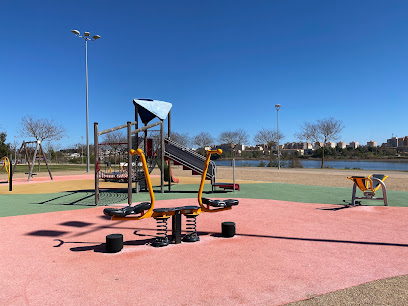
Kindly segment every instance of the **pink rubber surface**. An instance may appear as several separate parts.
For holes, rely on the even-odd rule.
[[[184,305],[225,305],[248,304],[277,305],[299,300],[375,280],[399,275],[408,274],[407,208],[387,207],[359,207],[336,210],[328,210],[338,206],[319,204],[310,204],[265,200],[241,199],[240,204],[229,211],[214,214],[204,213],[197,218],[198,230],[202,241],[157,248],[146,245],[155,233],[155,220],[150,219],[139,221],[110,221],[102,215],[103,207],[69,211],[0,218],[1,239],[0,262],[1,279],[0,304],[5,305],[102,305]],[[124,250],[114,254],[106,253],[104,245],[106,234],[121,233],[124,237]],[[225,221],[235,221],[237,235],[232,238],[220,238],[221,223]],[[195,205],[196,199],[157,201],[156,207]]]

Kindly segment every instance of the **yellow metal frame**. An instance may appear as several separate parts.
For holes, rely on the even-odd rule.
[[[0,169],[0,173],[4,168],[8,174],[8,177],[7,182],[11,181],[10,180],[10,162],[8,158],[8,157],[5,156],[0,159],[0,163],[3,162],[3,166]]]
[[[155,217],[154,215],[153,208],[154,210],[155,199],[149,174],[149,173],[146,160],[142,150],[141,149],[133,150],[133,148],[130,152],[131,156],[132,155],[138,154],[141,158],[143,168],[151,200],[151,207],[145,212],[140,215],[142,216],[134,217],[120,217],[112,216],[111,220],[138,220],[146,218]],[[160,216],[165,216],[162,214],[160,214]]]
[[[373,186],[373,180],[371,179],[372,175],[367,176],[369,177],[346,177],[351,180],[355,183],[355,184],[362,192],[369,191],[371,191],[375,196],[375,192],[381,187],[381,184],[378,184],[374,189]],[[384,178],[380,181],[385,181],[386,178],[388,178],[388,176],[384,176]]]
[[[141,216],[135,217],[131,216],[121,217],[112,216],[110,220],[139,220],[152,217],[156,219],[159,218],[168,218],[175,215],[176,211],[160,212],[154,212],[155,199],[151,181],[145,157],[141,149],[133,150],[133,148],[130,152],[131,156],[136,154],[140,156],[144,172],[149,193],[151,200],[151,205],[150,209],[145,212],[142,212]],[[201,179],[200,186],[198,192],[198,202],[201,208],[195,209],[182,209],[181,213],[185,215],[198,215],[202,212],[216,212],[233,209],[231,207],[227,207],[210,209],[210,205],[204,205],[202,202],[202,196],[206,175],[208,170],[208,166],[210,161],[211,154],[222,154],[222,149],[216,150],[208,150]]]
[[[140,149],[134,150],[132,149],[129,154],[133,155],[138,154],[141,158],[142,164],[151,201],[151,205],[150,209],[145,212],[140,215],[142,216],[135,217],[131,216],[121,217],[112,216],[110,220],[138,220],[151,217],[156,219],[161,218],[166,219],[172,216],[176,213],[175,211],[161,212],[154,212],[155,199],[151,181],[146,160],[142,150]],[[198,215],[201,213],[201,209],[183,209],[179,211],[186,216],[186,214],[193,215]]]
[[[216,149],[218,150],[208,150],[202,176],[200,185],[198,193],[198,202],[203,212],[215,212],[232,209],[232,207],[217,208],[211,209],[210,210],[210,205],[205,206],[202,202],[202,194],[204,186],[206,176],[208,169],[209,161],[210,163],[211,154],[222,154],[222,150],[220,149]]]
[[[356,199],[380,200],[384,200],[384,205],[387,206],[388,204],[387,191],[385,186],[384,181],[389,176],[385,176],[381,179],[374,177],[374,175],[371,175],[367,177],[346,177],[353,181],[352,199],[351,202],[352,205],[356,205]],[[375,193],[381,186],[383,195],[381,198],[375,197]],[[356,190],[357,186],[363,193],[364,197],[356,197]],[[374,188],[374,185],[373,181],[379,184]]]

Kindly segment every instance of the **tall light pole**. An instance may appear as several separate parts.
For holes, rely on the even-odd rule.
[[[277,143],[278,147],[277,145],[278,163],[278,171],[280,168],[280,150],[279,145],[280,147],[279,142],[280,138],[279,131],[279,110],[281,107],[281,105],[280,104],[276,104],[275,107],[277,111]]]
[[[77,30],[71,30],[71,32],[75,34],[77,37],[82,38],[85,40],[85,60],[86,80],[86,143],[87,151],[86,149],[87,157],[87,171],[89,174],[90,170],[90,164],[89,143],[89,124],[88,105],[88,75],[87,54],[87,41],[94,41],[100,38],[100,36],[99,35],[95,35],[91,38],[89,32],[84,32],[84,36],[81,36],[79,31]]]
[[[81,136],[82,141],[81,144],[81,166],[83,163],[83,136]]]

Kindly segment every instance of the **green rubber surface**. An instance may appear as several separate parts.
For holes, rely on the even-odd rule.
[[[212,194],[210,185],[206,185],[202,196],[216,199],[237,198],[269,199],[296,202],[310,203],[333,204],[345,205],[343,201],[350,202],[351,198],[352,188],[336,187],[328,187],[301,185],[274,183],[261,183],[257,184],[240,184],[240,191],[217,191]],[[80,190],[60,193],[17,195],[0,195],[0,217],[31,214],[88,208],[93,206],[95,201],[94,190]],[[165,185],[164,194],[160,193],[160,187],[155,187],[154,190],[156,201],[172,199],[193,198],[191,205],[197,205],[197,185],[187,185],[182,184],[172,186],[171,193]],[[121,203],[127,203],[127,189],[121,190],[104,190],[100,192],[100,206],[104,206]],[[389,206],[408,207],[408,192],[394,191],[387,191]],[[133,193],[133,203],[137,202],[150,201],[149,192],[140,192],[138,193]],[[361,200],[362,205],[382,206],[384,201],[376,200]],[[377,197],[381,197],[383,192],[377,191]],[[357,196],[363,195],[358,191]]]

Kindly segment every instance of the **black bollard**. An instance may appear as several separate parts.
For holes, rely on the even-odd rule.
[[[111,253],[115,253],[121,251],[123,247],[123,235],[121,234],[111,234],[106,236],[106,248],[107,252]]]
[[[223,222],[222,225],[222,236],[226,238],[234,237],[235,233],[235,223],[233,222]]]

